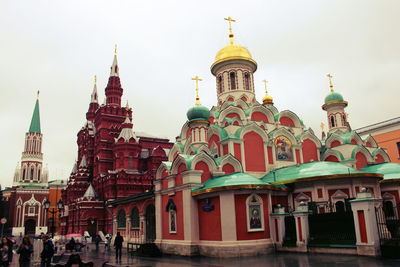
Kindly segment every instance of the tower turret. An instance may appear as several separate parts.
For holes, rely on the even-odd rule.
[[[257,68],[257,63],[253,60],[249,51],[244,47],[235,43],[233,39],[234,35],[232,32],[231,23],[236,21],[229,17],[224,19],[229,22],[229,44],[221,49],[217,54],[215,58],[215,61],[211,67],[211,72],[216,78],[218,105],[227,100],[236,100],[240,98],[247,102],[254,102],[255,92],[254,87],[253,74]]]
[[[95,76],[94,81],[94,87],[91,96],[91,101],[90,103],[88,112],[86,113],[86,117],[88,121],[93,121],[95,113],[99,106],[98,101],[97,84],[97,76]]]
[[[110,75],[109,80],[107,86],[105,90],[106,98],[106,104],[109,105],[117,107],[121,107],[121,99],[123,92],[123,88],[122,90],[119,75],[119,69],[117,59],[117,49],[115,46],[115,51],[113,63],[111,67]]]
[[[348,125],[345,111],[343,110],[348,106],[348,102],[344,100],[343,96],[341,94],[334,91],[332,81],[332,75],[328,74],[329,81],[330,85],[330,94],[325,97],[325,104],[321,108],[326,111],[328,120],[329,132],[333,130],[339,129],[346,130],[348,129]]]
[[[42,163],[43,159],[42,146],[42,137],[40,125],[39,102],[39,91],[37,92],[37,98],[29,129],[25,136],[25,140],[24,151],[22,152],[21,163],[21,174],[19,177],[19,182],[42,182],[41,178],[42,176]]]

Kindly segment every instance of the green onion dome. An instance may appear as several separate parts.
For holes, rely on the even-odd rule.
[[[196,105],[188,110],[187,115],[188,120],[191,121],[199,120],[208,121],[210,114],[210,112],[208,108],[204,106],[195,104]]]
[[[341,94],[334,91],[332,92],[328,95],[326,96],[325,100],[325,104],[326,104],[339,101],[344,101],[343,96]]]

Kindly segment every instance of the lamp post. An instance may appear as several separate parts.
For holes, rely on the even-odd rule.
[[[61,198],[57,203],[57,210],[56,208],[52,208],[50,211],[50,201],[47,199],[44,203],[44,205],[46,212],[50,212],[52,215],[52,224],[51,228],[52,238],[54,237],[54,231],[55,225],[54,227],[55,219],[55,215],[57,212],[61,212],[61,211],[63,208],[63,201],[62,203]]]

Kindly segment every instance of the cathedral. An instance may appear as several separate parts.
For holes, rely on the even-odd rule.
[[[137,216],[144,216],[144,212],[147,210],[148,223],[155,228],[154,209],[154,201],[152,197],[153,183],[156,169],[161,162],[167,160],[166,156],[172,146],[168,139],[157,138],[147,134],[133,132],[132,109],[126,104],[125,108],[121,104],[123,92],[120,80],[116,49],[107,86],[105,90],[105,102],[99,105],[96,81],[90,98],[90,102],[86,117],[86,123],[79,131],[77,135],[77,143],[78,147],[77,160],[74,164],[66,189],[62,193],[62,199],[65,205],[61,218],[61,233],[87,233],[94,237],[98,232],[107,233],[112,233],[117,226],[125,225],[125,213],[119,212],[118,216],[119,220],[113,214],[113,203],[119,203],[134,195],[144,195],[139,201],[144,207],[137,211]]]
[[[400,164],[390,162],[390,158],[371,135],[360,135],[351,129],[345,109],[349,103],[334,88],[331,75],[329,75],[329,93],[322,102],[322,112],[326,112],[328,129],[320,138],[291,110],[277,110],[265,84],[265,95],[260,102],[256,99],[253,76],[258,66],[248,49],[235,42],[229,16],[228,44],[217,52],[210,70],[216,81],[216,105],[210,109],[201,105],[199,94],[199,77],[194,77],[197,95],[194,106],[186,112],[187,120],[173,144],[166,140],[133,132],[132,109],[121,106],[122,90],[116,54],[113,62],[103,104],[99,105],[96,82],[92,93],[85,124],[78,133],[78,156],[70,176],[67,189],[63,191],[63,201],[67,205],[61,218],[62,233],[121,233],[127,243],[155,243],[163,253],[193,256],[234,257],[264,254],[277,251],[321,252],[376,256],[385,253],[385,242],[395,238],[400,209]]]

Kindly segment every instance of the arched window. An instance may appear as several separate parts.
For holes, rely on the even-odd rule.
[[[176,213],[177,209],[173,199],[169,199],[166,208],[167,213],[168,211],[169,217],[169,233],[176,233],[177,231],[177,218]]]
[[[247,221],[247,227],[248,231],[263,231],[264,229],[264,220],[263,207],[262,198],[255,194],[253,194],[248,197],[246,201]]]
[[[331,127],[335,127],[335,121],[334,116],[332,116],[330,117]]]
[[[231,90],[232,90],[236,89],[235,82],[235,73],[233,72],[230,73],[231,85]]]
[[[250,84],[249,77],[249,73],[246,72],[244,76],[245,78],[245,88],[246,90],[250,90]]]
[[[131,213],[131,227],[134,228],[139,228],[139,211],[137,207],[133,207]]]
[[[346,117],[344,113],[342,116],[343,122],[343,126],[346,126]]]
[[[36,150],[36,140],[34,137],[33,143],[32,152],[35,152]]]
[[[335,204],[335,208],[336,212],[341,213],[345,212],[345,205],[343,201],[337,201]]]
[[[223,91],[222,82],[222,78],[220,75],[218,79],[219,93],[222,93]]]
[[[30,176],[30,180],[33,180],[34,172],[33,168],[31,168]]]
[[[118,211],[117,216],[117,228],[125,228],[126,226],[126,218],[125,211],[122,209]]]
[[[23,172],[22,180],[25,180],[26,173],[26,169],[24,167]]]
[[[129,157],[129,169],[133,169],[133,157],[131,154]]]
[[[38,171],[37,180],[40,180],[40,168]]]

